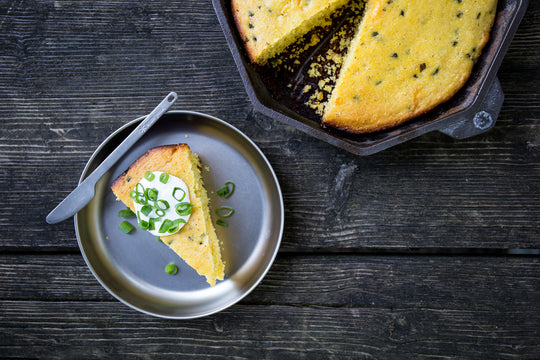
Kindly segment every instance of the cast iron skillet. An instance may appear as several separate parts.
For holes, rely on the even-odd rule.
[[[318,121],[303,116],[274,99],[255,68],[251,65],[246,54],[232,15],[229,0],[213,0],[214,8],[248,94],[256,110],[261,113],[292,126],[312,136],[359,155],[369,155],[432,131],[437,130],[458,139],[464,139],[487,131],[494,126],[505,96],[496,75],[498,69],[528,5],[528,0],[499,0],[497,13],[489,42],[475,65],[470,78],[464,87],[449,101],[423,116],[392,129],[364,135],[353,135],[331,129],[321,127]]]

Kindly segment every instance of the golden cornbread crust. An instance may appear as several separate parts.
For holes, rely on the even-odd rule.
[[[497,6],[497,0],[369,0],[363,20],[350,47],[339,77],[323,115],[323,124],[354,133],[364,133],[388,128],[425,113],[449,99],[465,84],[471,73],[475,61],[488,41]]]
[[[316,26],[323,26],[330,23],[330,16],[350,0],[231,0],[231,6],[233,15],[239,32],[244,42],[247,53],[252,63],[265,64],[271,58],[282,51],[290,44]]]
[[[121,201],[134,212],[133,200],[129,195],[147,171],[161,171],[175,176],[183,180],[189,189],[190,202],[193,204],[192,213],[189,220],[179,232],[166,236],[162,236],[161,240],[173,250],[201,275],[205,276],[208,283],[213,287],[217,280],[223,280],[224,274],[224,265],[221,259],[220,245],[211,219],[208,205],[209,201],[201,176],[201,165],[198,156],[192,152],[187,144],[180,144],[176,145],[167,145],[153,148],[136,160],[127,170],[112,183],[111,188],[117,199]]]
[[[497,0],[366,0],[363,12],[358,18],[351,9],[361,9],[363,0],[351,0],[343,2],[327,2],[327,6],[316,0],[252,0],[248,1],[230,0],[238,30],[244,41],[250,60],[259,65],[269,64],[270,77],[281,76],[280,69],[291,69],[292,76],[284,76],[290,81],[281,89],[270,81],[271,87],[281,96],[281,90],[294,109],[299,99],[303,105],[314,112],[308,116],[321,121],[322,126],[335,128],[351,133],[368,133],[390,128],[428,112],[451,98],[463,87],[470,76],[475,62],[488,41],[496,13]],[[351,32],[337,31],[331,35],[330,44],[340,44],[313,56],[303,63],[297,59],[295,42],[313,47],[323,38],[317,28],[330,29],[337,27],[330,20],[337,10],[357,19]],[[309,66],[309,73],[301,72]],[[300,42],[295,39],[305,36]]]

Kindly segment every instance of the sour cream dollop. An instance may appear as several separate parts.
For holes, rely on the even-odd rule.
[[[191,213],[191,207],[189,193],[187,185],[179,178],[163,172],[157,171],[152,172],[147,172],[135,187],[134,206],[138,221],[140,227],[147,230],[152,234],[156,236],[164,236],[173,234],[177,232],[186,224],[190,217]]]

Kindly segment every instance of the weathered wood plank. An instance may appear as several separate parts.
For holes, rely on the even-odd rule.
[[[83,358],[88,359],[115,358],[150,358],[171,359],[184,356],[193,359],[205,358],[266,359],[330,359],[477,358],[511,359],[516,358],[535,358],[540,350],[538,342],[538,318],[528,311],[498,312],[477,312],[465,310],[447,311],[432,309],[396,309],[340,308],[312,306],[307,307],[238,305],[234,308],[206,318],[181,321],[163,320],[136,313],[117,303],[101,302],[84,302],[30,301],[24,302],[4,301],[0,310],[2,321],[0,325],[0,348],[4,358],[17,358],[21,356],[47,358]]]
[[[2,250],[77,250],[72,222],[47,227],[43,217],[74,188],[86,161],[104,138],[123,123],[146,113],[171,89],[181,96],[176,108],[201,111],[223,118],[244,131],[262,148],[277,172],[284,194],[287,220],[283,248],[288,250],[311,249],[414,248],[538,248],[540,215],[539,109],[540,87],[538,65],[540,58],[540,38],[537,21],[540,5],[532,1],[499,72],[506,99],[496,127],[488,133],[469,140],[455,141],[441,134],[433,133],[367,158],[354,156],[253,112],[209,1],[148,2],[28,1],[2,5],[0,52],[0,192],[6,204],[0,208],[0,223],[4,229],[0,244]],[[35,200],[24,218],[25,236],[21,237],[18,231],[23,224],[19,204],[30,195]]]
[[[291,140],[282,139],[264,148],[277,173],[283,190],[286,212],[286,225],[283,247],[288,249],[309,248],[342,248],[403,247],[446,247],[539,248],[538,225],[540,221],[540,168],[536,160],[538,149],[532,145],[527,152],[503,155],[496,149],[487,149],[483,154],[475,154],[465,143],[449,145],[442,135],[434,134],[367,159],[354,157],[321,143],[315,144],[303,134]],[[76,248],[72,223],[68,222],[53,226],[45,226],[44,217],[76,184],[76,179],[93,148],[64,159],[53,152],[46,154],[29,149],[23,154],[12,155],[18,147],[13,146],[4,155],[2,186],[7,205],[0,210],[1,220],[6,232],[0,241],[2,248]],[[18,210],[19,199],[33,196],[36,204],[29,210],[25,237],[21,239],[16,232],[21,227]],[[425,152],[430,150],[429,140],[438,143],[437,155],[426,156]],[[328,164],[328,154],[333,154],[334,160]],[[521,139],[523,146],[532,140]],[[445,142],[448,148],[440,148]]]
[[[314,305],[340,307],[401,308],[429,308],[434,309],[506,312],[519,310],[540,312],[540,304],[536,299],[540,298],[540,258],[519,257],[385,256],[331,255],[305,256],[280,254],[260,286],[243,300],[243,304],[261,305],[266,304],[308,306]],[[41,300],[108,301],[113,299],[99,284],[87,268],[82,258],[77,255],[56,255],[22,256],[5,255],[0,257],[0,295],[2,300]]]
[[[203,358],[334,359],[459,358],[536,359],[540,357],[539,326],[540,259],[536,257],[421,256],[357,255],[356,251],[426,248],[443,253],[456,249],[540,248],[540,122],[540,60],[539,1],[532,1],[498,73],[506,98],[495,129],[472,139],[455,141],[439,133],[432,133],[370,157],[354,156],[259,114],[254,113],[209,1],[19,1],[0,1],[0,195],[3,200],[0,213],[0,358]],[[71,220],[50,227],[43,218],[76,185],[80,172],[99,143],[121,125],[148,112],[172,89],[181,95],[175,108],[205,112],[225,120],[241,129],[260,146],[276,170],[284,193],[286,220],[282,250],[262,283],[240,303],[220,313],[202,319],[175,321],[153,318],[134,311],[113,298],[96,282],[79,253]]]

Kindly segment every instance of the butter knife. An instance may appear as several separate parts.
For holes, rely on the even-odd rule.
[[[46,222],[50,224],[54,224],[62,221],[74,215],[91,201],[95,195],[95,186],[98,180],[127,152],[148,130],[172,105],[176,101],[178,96],[175,92],[170,92],[161,102],[132,132],[97,168],[54,209],[50,212],[46,218]]]

